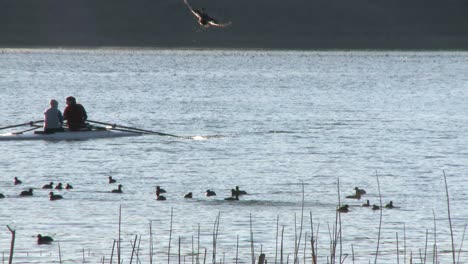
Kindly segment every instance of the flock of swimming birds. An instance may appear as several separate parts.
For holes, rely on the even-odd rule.
[[[42,189],[68,190],[73,189],[73,186],[68,183],[64,186],[61,182],[54,186],[54,182],[51,182],[42,186]],[[239,196],[247,194],[245,190],[240,190],[239,186],[237,186],[231,190],[231,196],[223,199],[229,201],[234,201],[239,200]],[[359,200],[366,194],[365,190],[354,187],[355,194],[344,197],[346,198]],[[156,186],[155,194],[158,201],[165,201],[166,197],[163,195],[167,191],[159,186]],[[44,236],[37,234],[37,244],[50,244],[54,240],[49,236]],[[55,194],[51,190],[49,193],[49,199],[52,201],[64,199],[62,195]],[[362,207],[369,207],[373,210],[379,210],[382,208],[374,203],[371,207],[370,200],[366,200],[366,203],[362,204]],[[342,206],[339,206],[336,210],[340,213],[347,213],[350,211],[350,207],[347,203]],[[33,189],[29,188],[28,190],[21,191],[19,195],[21,197],[33,196]],[[119,184],[116,189],[109,191],[112,193],[123,193],[123,185]],[[207,197],[217,196],[215,191],[209,189],[203,194]],[[393,201],[391,201],[383,207],[389,209],[398,208],[393,205]],[[109,184],[118,183],[116,179],[112,178],[112,176],[108,176],[108,180]],[[185,200],[193,198],[192,191],[184,195]],[[18,185],[22,184],[22,181],[16,177],[14,177],[14,185]],[[0,198],[5,198],[4,194],[0,193]]]
[[[49,200],[54,201],[64,199],[63,195],[55,194],[52,190],[68,190],[73,189],[73,186],[68,183],[64,186],[63,184],[59,182],[54,187],[54,182],[50,182],[42,186],[42,189],[50,190],[49,195]],[[235,201],[239,200],[239,196],[248,194],[245,190],[240,190],[239,186],[234,187],[236,188],[231,189],[231,196],[224,199],[224,200],[229,201]],[[43,236],[39,233],[37,236],[37,244],[49,244],[53,242],[53,238],[49,236]],[[166,198],[163,194],[167,192],[159,186],[156,186],[155,195],[156,193],[156,200],[165,202]],[[29,197],[33,196],[33,188],[29,188],[28,190],[21,191],[19,194],[20,197]],[[123,185],[118,183],[117,189],[112,189],[109,193],[123,193]],[[204,194],[207,197],[217,196],[213,190],[208,189]],[[184,195],[184,199],[189,199],[193,198],[192,191]],[[21,185],[22,181],[16,177],[14,177],[14,185]],[[117,183],[117,180],[109,176],[108,179],[109,184]],[[6,198],[5,194],[0,193],[0,198]]]
[[[356,194],[347,196],[344,198],[351,199],[355,199],[360,200],[362,196],[366,194],[367,192],[363,189],[361,189],[357,187],[354,188]],[[371,206],[369,199],[365,201],[367,202],[361,205],[363,207],[371,207],[372,210],[382,210],[381,206],[374,204]],[[351,207],[347,204],[343,204],[345,205],[340,206],[337,208],[337,212],[343,213],[347,213],[350,211],[349,207]],[[398,208],[393,205],[393,201],[391,201],[388,203],[383,207],[389,209]]]

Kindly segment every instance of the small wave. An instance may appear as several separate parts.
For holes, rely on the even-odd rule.
[[[293,131],[279,130],[271,130],[266,133],[271,134],[291,134],[295,133]]]
[[[184,138],[194,140],[201,140],[218,139],[222,139],[226,137],[222,135],[208,135],[206,136],[198,135],[196,136],[192,136],[182,137]]]

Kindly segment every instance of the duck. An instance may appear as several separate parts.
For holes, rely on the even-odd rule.
[[[220,27],[224,27],[228,26],[232,23],[231,22],[223,23],[219,23],[214,19],[211,17],[206,13],[204,8],[200,9],[202,10],[193,9],[187,0],[184,0],[184,2],[189,9],[192,14],[196,17],[200,26],[207,28],[210,26]]]
[[[109,176],[108,178],[109,180],[109,184],[116,183],[116,180],[111,177],[113,176]]]
[[[42,189],[53,189],[53,184],[55,183],[51,182],[48,184],[46,184],[42,186]]]
[[[234,189],[232,189],[231,192],[231,197],[228,197],[223,200],[233,201],[238,200],[239,200],[239,193]]]
[[[393,201],[390,201],[389,203],[385,205],[385,208],[393,209],[394,208],[393,203]]]
[[[367,202],[361,205],[364,207],[370,207],[370,201],[368,200],[365,201]]]
[[[65,189],[70,190],[68,189],[73,189],[73,186],[67,183],[65,187]]]
[[[236,186],[236,191],[238,194],[239,195],[247,195],[247,192],[243,190],[241,190],[240,191],[239,186]]]
[[[188,199],[192,199],[193,197],[192,192],[190,192],[186,194],[185,193],[184,198]]]
[[[120,184],[118,185],[118,189],[115,189],[110,192],[114,193],[122,193],[123,192],[122,189],[123,186]]]
[[[356,190],[356,195],[358,192],[361,196],[362,195],[366,194],[366,191],[364,189],[360,189],[357,187],[354,188],[355,192]]]
[[[40,244],[51,244],[49,243],[53,242],[53,238],[49,236],[43,236],[40,234],[38,234],[37,237],[37,243]]]
[[[213,191],[209,189],[205,192],[205,196],[209,197],[212,196],[216,196],[216,193]]]
[[[20,196],[32,196],[33,194],[33,190],[31,187],[30,189],[26,191],[22,191],[20,194]]]
[[[20,180],[16,177],[14,177],[14,185],[22,184],[22,181]]]
[[[158,196],[159,198],[160,194],[165,193],[167,192],[163,189],[159,187],[161,186],[156,186],[156,196]]]
[[[0,199],[5,198],[5,195],[1,193],[0,194]]]
[[[165,201],[166,199],[166,197],[162,195],[158,195],[160,196],[157,196],[156,200],[161,201]]]
[[[348,213],[349,211],[349,205],[346,204],[342,206],[337,209],[338,212],[343,213]]]
[[[64,189],[63,188],[62,183],[59,182],[55,187],[55,189],[60,190]]]
[[[52,192],[49,193],[49,198],[51,201],[63,199],[64,198],[60,195],[56,195]]]
[[[372,210],[380,210],[380,207],[374,204],[372,207]]]
[[[351,195],[344,197],[350,199],[355,199],[360,200],[361,198],[361,194],[358,192],[357,192],[353,195]]]

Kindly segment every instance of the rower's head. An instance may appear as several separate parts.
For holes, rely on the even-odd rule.
[[[54,99],[51,99],[50,102],[50,106],[54,108],[57,108],[58,106],[58,101]]]
[[[76,104],[76,99],[72,96],[70,96],[66,98],[66,101],[67,105],[72,105]]]

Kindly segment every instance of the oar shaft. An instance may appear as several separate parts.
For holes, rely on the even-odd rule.
[[[159,132],[142,129],[132,127],[124,126],[102,122],[98,121],[88,120],[86,121],[89,122],[103,125],[112,126],[115,130],[115,127],[120,127],[120,128],[132,130],[142,132],[151,134],[155,134],[163,136],[179,137],[178,136],[170,134],[163,133]]]
[[[32,121],[25,123],[14,125],[3,127],[0,128],[0,130],[11,128],[13,128],[23,126],[29,125],[32,126],[33,124],[42,122],[45,120],[38,120],[36,121]]]

